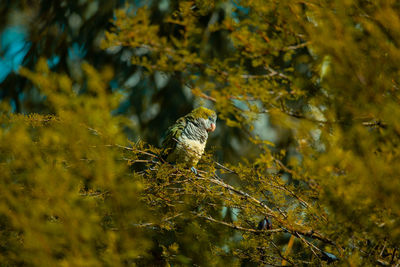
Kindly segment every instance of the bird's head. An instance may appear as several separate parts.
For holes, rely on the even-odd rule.
[[[207,130],[207,132],[213,132],[216,128],[216,121],[217,117],[216,112],[210,109],[204,107],[200,107],[195,109],[189,114],[198,124],[199,124]]]

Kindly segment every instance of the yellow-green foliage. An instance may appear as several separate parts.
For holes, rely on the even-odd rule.
[[[0,262],[10,265],[54,266],[59,265],[83,266],[116,265],[161,266],[282,265],[324,265],[335,259],[328,252],[338,257],[337,265],[347,266],[399,265],[400,223],[400,120],[399,94],[400,44],[400,5],[395,1],[270,1],[264,0],[224,1],[173,1],[160,21],[159,14],[149,7],[117,9],[111,30],[105,33],[102,48],[124,47],[133,51],[132,65],[144,68],[143,78],[158,72],[166,73],[191,89],[196,98],[213,104],[219,116],[218,126],[240,134],[239,146],[243,157],[227,162],[215,162],[219,147],[204,155],[198,166],[199,172],[197,176],[182,166],[165,163],[159,157],[160,150],[145,142],[129,143],[123,130],[132,126],[126,118],[110,115],[119,105],[119,95],[110,91],[107,85],[114,75],[111,66],[98,70],[85,62],[81,65],[85,78],[74,81],[68,75],[51,72],[45,59],[39,59],[35,70],[21,69],[19,73],[37,87],[44,96],[48,114],[13,114],[3,103],[0,133]],[[274,131],[287,143],[277,145],[263,138],[265,128],[256,130],[256,124],[266,113]],[[265,215],[272,223],[272,229],[257,230],[257,224]],[[211,137],[226,140],[230,135]]]
[[[127,165],[115,145],[122,144],[127,141],[121,133],[121,120],[109,114],[117,103],[116,96],[106,93],[104,83],[108,81],[90,65],[83,65],[88,85],[88,93],[78,95],[70,88],[74,82],[64,75],[49,72],[45,60],[40,60],[34,72],[24,69],[19,72],[33,81],[47,98],[47,104],[53,112],[48,115],[33,114],[29,115],[15,115],[4,110],[1,117],[0,142],[0,171],[1,175],[0,186],[1,246],[0,263],[7,265],[57,266],[61,265],[80,266],[119,265],[146,253],[149,244],[143,234],[133,229],[117,231],[114,229],[125,229],[129,222],[139,222],[150,214],[140,205],[139,193],[144,187],[128,170]]]

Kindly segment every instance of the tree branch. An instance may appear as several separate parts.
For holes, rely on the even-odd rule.
[[[255,233],[274,233],[283,232],[283,230],[281,229],[261,230],[259,230],[248,228],[243,227],[233,224],[218,220],[215,219],[210,216],[202,215],[203,214],[198,214],[194,212],[191,213],[197,217],[205,219],[209,221],[213,222],[229,227],[233,229],[238,230]]]

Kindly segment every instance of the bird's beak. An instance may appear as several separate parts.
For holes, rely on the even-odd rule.
[[[212,122],[210,128],[207,129],[208,132],[212,132],[216,129],[216,125],[213,123]]]

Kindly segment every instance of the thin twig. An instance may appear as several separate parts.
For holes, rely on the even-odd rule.
[[[233,229],[238,230],[255,233],[274,233],[283,232],[283,230],[282,229],[278,229],[264,230],[259,230],[248,228],[243,227],[233,224],[218,220],[215,219],[209,216],[207,216],[195,213],[196,212],[193,212],[191,213],[197,217],[203,218],[209,221],[211,221],[219,224],[224,225]]]

